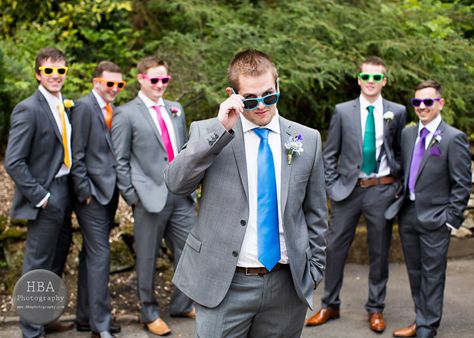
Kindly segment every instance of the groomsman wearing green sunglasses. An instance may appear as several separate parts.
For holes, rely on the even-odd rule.
[[[402,105],[383,99],[381,95],[382,89],[387,83],[387,69],[383,60],[377,57],[370,57],[361,63],[357,80],[361,90],[360,97],[337,105],[330,124],[326,146],[324,150],[325,177],[332,208],[328,238],[327,259],[324,294],[322,300],[322,309],[305,322],[309,326],[322,325],[330,319],[339,318],[341,302],[339,295],[342,286],[344,266],[356,229],[360,216],[363,215],[366,223],[370,262],[368,299],[365,307],[369,315],[370,329],[375,332],[383,332],[386,326],[383,316],[384,304],[388,274],[388,255],[392,230],[392,223],[385,220],[384,211],[393,200],[400,185],[400,136],[406,120],[406,108]]]

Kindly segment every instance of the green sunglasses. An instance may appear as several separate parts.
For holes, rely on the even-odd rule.
[[[360,73],[359,76],[360,79],[365,82],[370,81],[377,82],[381,82],[384,78],[385,77],[384,74],[380,73],[372,74],[364,73]]]

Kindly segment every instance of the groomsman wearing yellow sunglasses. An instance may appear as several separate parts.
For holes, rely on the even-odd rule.
[[[67,74],[66,57],[63,52],[55,48],[44,48],[37,54],[35,66],[35,76],[39,86],[33,95],[20,102],[14,109],[11,116],[11,126],[5,158],[5,168],[15,183],[16,187],[11,213],[11,218],[27,220],[27,236],[23,267],[23,274],[36,269],[43,269],[51,271],[61,276],[71,240],[71,205],[69,185],[69,175],[72,163],[70,148],[71,128],[61,93]],[[24,338],[45,337],[45,326],[31,323],[21,319],[20,324]],[[57,322],[48,328],[61,331],[72,328],[72,326]]]

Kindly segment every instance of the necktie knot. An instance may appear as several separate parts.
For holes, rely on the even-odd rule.
[[[425,137],[429,134],[429,130],[426,128],[422,128],[420,131],[420,138],[424,138],[422,139],[427,138]]]
[[[268,139],[268,135],[270,131],[269,129],[265,128],[254,128],[253,130],[256,134],[261,140],[266,140]]]
[[[375,107],[373,105],[369,105],[367,108],[367,109],[369,113],[369,114],[373,114]]]

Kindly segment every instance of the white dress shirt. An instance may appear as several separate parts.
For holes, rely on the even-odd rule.
[[[371,105],[374,106],[374,111],[373,111],[375,123],[376,139],[376,159],[378,159],[383,146],[383,134],[384,130],[383,111],[383,102],[381,94],[374,103],[369,102],[361,95],[359,99],[360,101],[360,107],[362,134],[362,141],[364,138],[365,128],[368,115],[368,111],[367,107]],[[385,152],[381,159],[378,172],[372,174],[368,176],[362,171],[360,172],[359,177],[379,177],[386,176],[390,174],[390,169],[387,160]]]
[[[240,267],[263,267],[263,265],[258,259],[257,220],[257,180],[258,176],[257,169],[258,147],[259,149],[260,139],[252,129],[260,127],[247,120],[241,113],[241,120],[243,129],[247,169],[249,201],[249,217],[245,234],[237,264]],[[272,130],[268,135],[268,142],[272,152],[274,162],[276,181],[278,209],[279,234],[280,244],[280,251],[281,257],[279,263],[288,264],[288,258],[282,223],[282,212],[280,208],[281,188],[281,144],[279,118],[277,112],[269,124],[264,127]]]
[[[154,102],[150,99],[144,94],[139,90],[138,96],[144,103],[148,109],[149,113],[154,122],[156,127],[158,130],[160,135],[162,135],[161,128],[158,121],[157,114],[156,110],[152,107],[156,105],[161,107],[161,115],[166,125],[168,132],[172,145],[174,156],[178,155],[178,150],[177,141],[173,124],[172,123],[171,118],[168,113],[164,106],[164,102],[161,97],[157,102]]]

